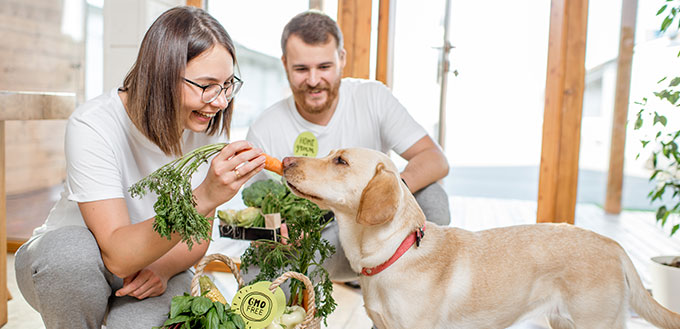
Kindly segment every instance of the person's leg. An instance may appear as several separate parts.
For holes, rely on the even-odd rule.
[[[423,211],[427,220],[442,226],[447,226],[451,223],[449,204],[448,195],[439,183],[435,182],[414,193],[417,202]]]
[[[87,228],[78,226],[68,226],[49,232],[23,245],[17,252],[15,258],[15,270],[18,286],[26,301],[40,313],[46,328],[100,328],[106,312],[111,289],[110,284],[114,277],[104,266],[96,240]]]
[[[193,273],[187,270],[172,277],[168,282],[166,290],[162,295],[141,300],[129,296],[117,297],[111,297],[111,303],[109,313],[106,320],[106,329],[147,329],[160,326],[168,319],[172,297],[183,295],[185,292],[190,293],[190,286]],[[120,289],[117,285],[114,289]]]
[[[332,281],[343,282],[353,281],[358,279],[358,274],[353,271],[342,247],[339,238],[339,228],[336,220],[332,220],[322,232],[322,237],[327,240],[328,240],[331,245],[335,246],[336,252],[323,263],[323,267],[328,271]]]

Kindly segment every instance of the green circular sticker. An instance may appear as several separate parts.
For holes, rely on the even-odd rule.
[[[309,131],[303,132],[297,137],[293,147],[293,153],[295,156],[316,157],[318,150],[318,142],[316,137]]]
[[[265,281],[261,281],[251,285],[241,288],[236,294],[231,305],[231,309],[240,314],[246,324],[246,329],[256,329],[263,328],[270,324],[274,319],[282,314],[285,309],[285,296],[281,288],[277,288],[273,294],[269,289],[271,282]]]

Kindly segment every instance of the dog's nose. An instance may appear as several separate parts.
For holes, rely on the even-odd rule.
[[[295,167],[297,164],[296,158],[294,157],[285,157],[282,162],[283,164],[283,169],[284,171],[289,168],[291,167]]]

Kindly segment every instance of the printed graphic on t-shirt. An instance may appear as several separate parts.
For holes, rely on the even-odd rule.
[[[296,139],[293,146],[293,153],[295,156],[316,157],[318,150],[318,141],[314,134],[308,131],[300,133]]]

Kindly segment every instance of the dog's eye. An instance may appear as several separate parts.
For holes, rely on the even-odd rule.
[[[333,160],[335,164],[345,165],[349,165],[348,164],[341,156],[339,156],[333,159]]]

